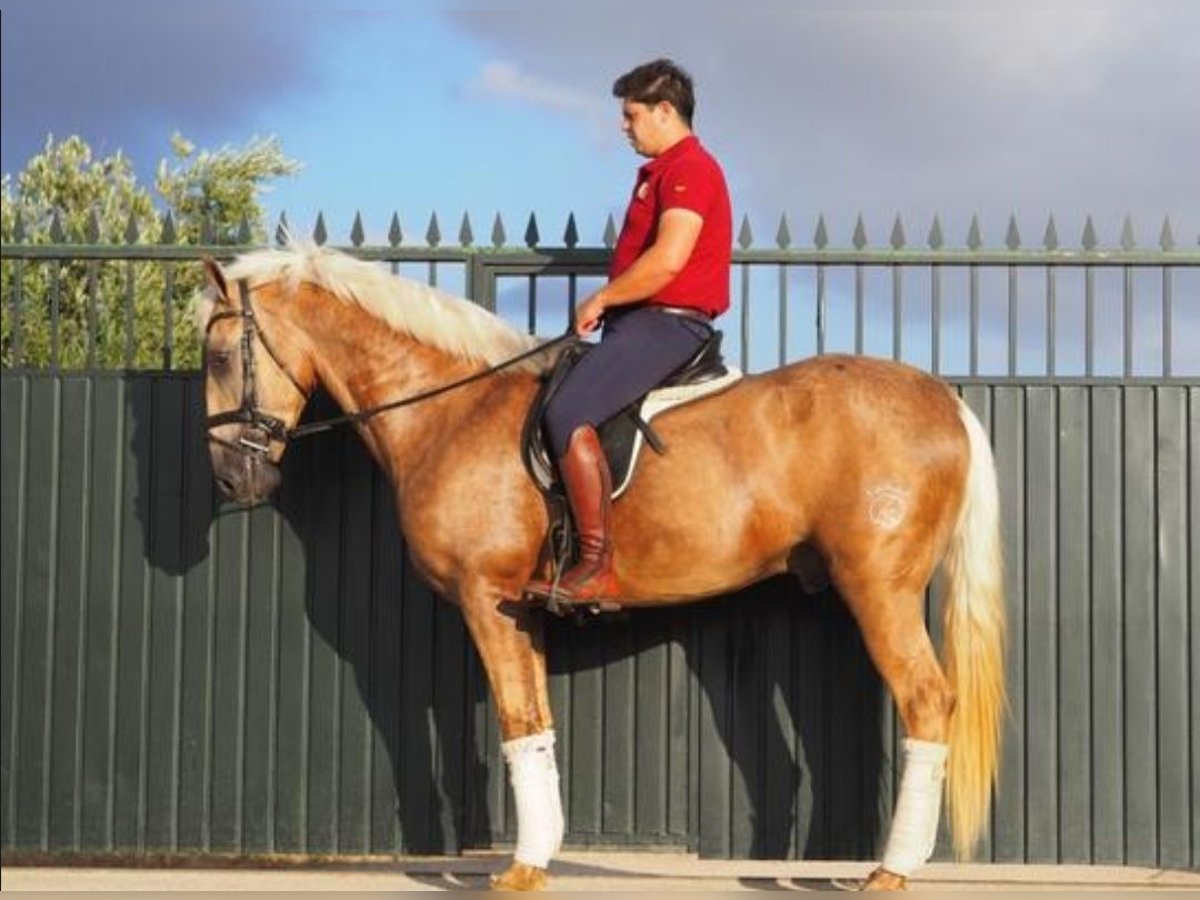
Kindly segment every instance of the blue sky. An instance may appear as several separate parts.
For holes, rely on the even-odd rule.
[[[1104,241],[1115,242],[1124,216],[1131,213],[1143,243],[1156,239],[1163,216],[1170,213],[1179,239],[1193,245],[1200,234],[1200,131],[1194,86],[1200,82],[1200,5],[1181,0],[956,6],[944,3],[753,1],[735,6],[723,3],[374,2],[359,0],[212,0],[201,7],[147,0],[18,0],[3,10],[3,170],[16,172],[48,133],[80,133],[102,152],[122,148],[149,174],[176,129],[203,147],[243,142],[255,135],[276,135],[305,170],[275,187],[267,204],[305,227],[324,209],[332,234],[347,234],[355,210],[361,210],[371,234],[382,234],[395,210],[409,233],[421,231],[436,208],[444,233],[455,233],[464,209],[484,235],[498,210],[512,232],[536,209],[546,234],[560,235],[568,211],[576,210],[584,242],[598,241],[606,214],[619,213],[638,162],[619,136],[611,80],[630,66],[658,54],[673,55],[697,76],[699,133],[724,161],[739,213],[748,213],[761,239],[772,235],[780,212],[788,212],[798,242],[809,242],[818,212],[827,215],[834,241],[845,244],[860,211],[880,244],[899,213],[915,239],[923,239],[934,214],[941,216],[950,244],[962,244],[971,215],[978,212],[988,241],[999,243],[1009,216],[1015,214],[1028,242],[1038,241],[1053,211],[1065,244],[1076,240],[1090,211]]]
[[[217,3],[197,34],[190,23],[139,2],[98,3],[89,8],[72,0],[40,0],[4,17],[5,92],[38,95],[36,82],[47,67],[66,66],[72,77],[44,90],[41,102],[4,103],[3,167],[13,173],[48,134],[81,133],[99,153],[123,149],[148,178],[157,159],[169,152],[167,138],[176,129],[202,148],[242,143],[254,135],[274,135],[304,168],[298,176],[277,181],[265,199],[274,216],[286,209],[291,222],[309,229],[321,210],[334,238],[347,235],[355,212],[362,211],[369,238],[381,239],[395,211],[408,235],[422,235],[435,209],[446,239],[456,237],[463,212],[469,212],[478,237],[486,240],[498,211],[512,234],[522,234],[530,212],[536,211],[548,240],[560,238],[569,211],[578,212],[583,241],[598,242],[606,215],[620,213],[635,159],[619,136],[615,103],[608,97],[608,83],[597,83],[594,97],[567,92],[557,110],[553,98],[531,103],[497,89],[515,67],[431,4],[402,4],[365,10],[362,4],[258,2],[244,18],[233,4]],[[128,66],[125,78],[105,74],[87,97],[88,69],[139,51],[151,41],[183,41],[179,54],[159,46],[150,65]],[[152,85],[155,67],[172,68],[178,94]],[[140,33],[126,34],[129,21],[148,14]],[[237,40],[226,44],[222,32],[246,26]],[[224,83],[224,99],[202,83]],[[289,18],[302,8],[303,26]],[[580,111],[595,118],[581,125]],[[96,104],[110,107],[102,119]],[[101,8],[121,11],[111,19]]]
[[[629,165],[621,146],[601,147],[574,123],[518,103],[498,102],[478,83],[490,60],[484,47],[433,14],[367,14],[359,24],[341,26],[341,34],[317,63],[320,85],[309,93],[282,97],[264,105],[261,118],[274,124],[276,133],[289,135],[287,151],[305,162],[304,174],[281,185],[270,200],[272,207],[290,210],[297,222],[313,222],[318,209],[324,210],[330,230],[345,234],[355,211],[361,209],[370,230],[382,233],[394,208],[408,234],[423,234],[430,212],[438,210],[443,235],[456,236],[463,211],[469,212],[478,237],[485,240],[497,211],[518,235],[532,209],[560,226],[574,203],[593,221],[600,210],[615,209],[625,187]]]
[[[697,131],[726,167],[737,217],[749,216],[759,245],[771,244],[781,212],[788,214],[796,245],[810,245],[818,215],[825,215],[832,245],[848,246],[857,215],[863,215],[871,244],[884,245],[899,214],[912,244],[923,244],[935,214],[944,226],[947,246],[963,246],[972,215],[979,215],[985,246],[1000,246],[1010,217],[1015,215],[1026,246],[1038,244],[1053,212],[1063,246],[1076,246],[1089,213],[1103,245],[1116,245],[1125,215],[1131,215],[1139,245],[1154,245],[1167,214],[1179,245],[1195,247],[1200,237],[1200,4],[1186,0],[1082,0],[1076,3],[953,3],[948,0],[746,0],[737,5],[713,0],[440,2],[353,0],[208,0],[202,5],[141,0],[16,0],[3,10],[0,153],[3,172],[16,173],[48,135],[80,134],[103,154],[122,148],[148,179],[176,130],[206,149],[271,134],[305,167],[264,197],[273,221],[285,209],[294,227],[305,233],[323,210],[332,243],[346,243],[355,212],[361,211],[370,241],[382,241],[395,211],[410,243],[420,243],[431,213],[437,211],[445,241],[454,243],[462,215],[469,211],[478,243],[487,243],[496,212],[503,216],[511,243],[519,243],[530,212],[536,210],[545,244],[559,244],[569,211],[576,212],[582,244],[599,244],[607,215],[619,218],[639,162],[620,135],[611,81],[628,68],[659,55],[673,56],[694,74],[698,86]],[[1179,273],[1176,328],[1200,341],[1195,273]]]

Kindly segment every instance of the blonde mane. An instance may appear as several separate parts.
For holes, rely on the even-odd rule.
[[[516,331],[496,315],[471,302],[425,284],[390,273],[379,266],[330,248],[293,240],[282,248],[256,251],[240,256],[223,271],[230,284],[245,278],[252,287],[279,279],[291,293],[303,282],[313,283],[345,302],[352,303],[388,325],[423,344],[441,349],[458,358],[495,365],[543,343],[539,338]],[[534,357],[512,368],[537,372],[549,364],[548,354]],[[206,310],[200,309],[197,314],[204,318]]]

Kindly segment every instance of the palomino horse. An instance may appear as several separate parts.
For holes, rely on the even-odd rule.
[[[905,731],[905,766],[885,854],[867,889],[901,888],[933,850],[944,781],[956,850],[965,856],[984,828],[997,769],[1002,709],[1004,627],[996,477],[988,441],[977,419],[947,386],[908,366],[865,358],[825,356],[744,379],[722,393],[664,414],[655,423],[670,452],[644,457],[636,480],[614,509],[616,565],[624,607],[676,604],[722,594],[816,559],[855,617],[873,661],[896,702]],[[432,587],[460,609],[487,673],[496,704],[518,813],[518,841],[512,865],[492,882],[500,889],[540,889],[563,834],[540,610],[522,600],[524,584],[547,567],[548,506],[523,466],[520,449],[523,422],[547,360],[537,358],[357,423],[356,428],[393,487],[399,520],[413,559]],[[320,384],[345,411],[359,411],[465,379],[539,345],[484,309],[335,251],[298,244],[242,256],[227,272],[206,260],[210,283],[198,313],[206,327],[206,397],[213,469],[222,491],[237,501],[259,502],[279,484],[278,460],[311,392]],[[924,623],[923,593],[940,561],[944,572],[945,669],[940,665]]]

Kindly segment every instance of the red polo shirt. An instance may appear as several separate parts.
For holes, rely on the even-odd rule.
[[[641,166],[610,266],[610,278],[616,278],[656,241],[659,217],[668,209],[679,208],[691,210],[703,217],[703,224],[695,246],[682,271],[648,302],[695,308],[713,317],[728,309],[732,234],[732,215],[728,192],[723,173],[718,163],[702,146],[695,136],[691,135],[672,146],[662,154]]]

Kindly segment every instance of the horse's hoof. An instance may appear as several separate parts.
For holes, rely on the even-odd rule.
[[[904,891],[908,890],[906,878],[887,871],[882,868],[877,868],[869,877],[860,889],[864,891]]]
[[[514,861],[504,872],[492,877],[490,881],[490,889],[496,891],[538,891],[545,890],[548,880],[547,873],[545,869]]]

